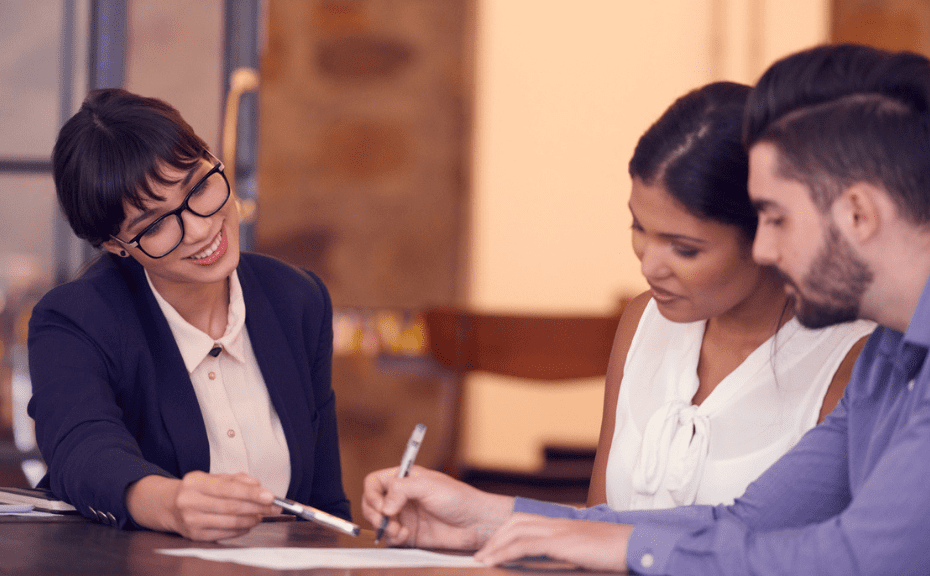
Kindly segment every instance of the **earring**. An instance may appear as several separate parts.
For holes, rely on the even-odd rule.
[[[128,253],[124,250],[120,250],[119,256],[124,257],[124,258],[128,256]]]

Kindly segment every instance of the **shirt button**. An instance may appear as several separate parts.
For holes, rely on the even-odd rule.
[[[227,432],[227,436],[230,438],[236,437],[235,436],[236,434],[234,430],[233,429],[229,429]]]
[[[216,376],[216,373],[211,371],[211,372],[208,373],[208,376],[210,380],[215,380]]]
[[[649,568],[654,565],[655,559],[652,554],[646,553],[641,558],[641,564],[643,568]]]
[[[911,380],[908,384],[908,390],[911,391],[914,389],[914,380]]]

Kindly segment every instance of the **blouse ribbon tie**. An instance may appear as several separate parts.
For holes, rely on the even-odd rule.
[[[632,485],[631,508],[636,509],[672,507],[694,503],[708,453],[710,424],[707,415],[697,413],[699,407],[679,400],[673,400],[660,407],[648,421],[644,433],[640,452],[632,472]]]

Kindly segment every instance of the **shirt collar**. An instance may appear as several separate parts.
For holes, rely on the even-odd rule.
[[[919,299],[904,336],[904,340],[925,348],[930,348],[930,330],[927,330],[927,326],[930,326],[930,277],[928,280]]]
[[[153,285],[147,271],[145,271],[145,276],[158,304],[168,323],[179,349],[188,372],[192,373],[201,363],[215,344],[218,344],[237,361],[244,362],[244,352],[243,333],[246,309],[237,271],[233,271],[230,277],[230,303],[228,311],[226,331],[220,339],[215,340],[185,320],[158,292]]]

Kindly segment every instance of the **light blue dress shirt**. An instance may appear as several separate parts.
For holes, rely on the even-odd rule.
[[[905,335],[885,327],[877,328],[860,355],[843,399],[822,424],[809,431],[798,444],[748,487],[744,495],[728,506],[693,506],[653,511],[613,511],[605,505],[581,510],[518,497],[514,511],[559,517],[635,524],[628,546],[628,569],[642,574],[811,575],[930,575],[930,363],[924,362],[930,343],[930,282],[927,282]]]

